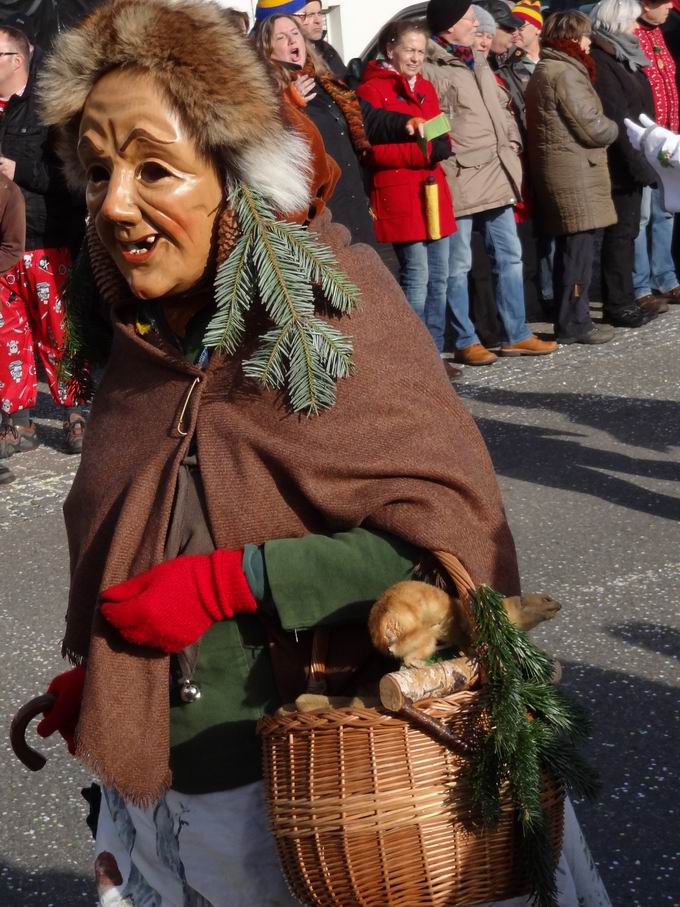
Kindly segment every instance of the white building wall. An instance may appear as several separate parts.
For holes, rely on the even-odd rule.
[[[327,17],[328,39],[338,51],[346,62],[360,54],[387,21],[396,13],[413,5],[416,0],[324,0],[323,7],[329,11]],[[223,6],[227,6],[246,11],[254,18],[256,0],[217,0]]]
[[[327,18],[328,30],[328,39],[336,48],[346,63],[354,57],[358,57],[375,36],[393,15],[413,5],[416,0],[334,0],[326,0],[324,7],[330,10]]]

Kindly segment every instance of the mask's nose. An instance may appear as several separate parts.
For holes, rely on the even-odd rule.
[[[115,169],[110,177],[105,197],[100,209],[100,215],[112,222],[117,223],[134,224],[140,220],[141,216],[136,197],[135,175],[132,169],[127,168],[123,169]]]

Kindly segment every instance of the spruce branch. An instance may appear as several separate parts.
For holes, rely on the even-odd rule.
[[[253,239],[252,235],[248,234],[240,237],[230,256],[218,268],[215,283],[215,294],[218,310],[223,312],[223,321],[219,327],[209,325],[204,340],[206,346],[223,349],[231,356],[241,343],[245,330],[245,321],[244,316],[250,303],[253,283],[250,265],[250,259]]]
[[[533,902],[539,907],[557,907],[554,862],[547,820],[541,802],[544,771],[549,771],[557,782],[585,796],[593,796],[598,788],[596,775],[576,748],[589,733],[589,723],[585,711],[552,685],[552,660],[532,643],[526,634],[511,623],[504,608],[502,595],[483,585],[472,599],[472,615],[476,629],[475,654],[487,679],[483,692],[488,728],[473,759],[472,770],[472,792],[482,821],[489,826],[497,825],[501,812],[501,793],[508,790],[521,831],[521,856],[532,886]]]
[[[286,390],[293,411],[316,414],[333,406],[336,396],[336,381],[351,374],[354,367],[351,340],[318,316],[315,310],[315,289],[319,289],[328,308],[344,314],[352,312],[358,298],[358,290],[337,267],[333,252],[303,227],[277,220],[261,196],[250,187],[239,184],[230,195],[229,202],[235,211],[243,235],[226,260],[219,268],[215,285],[217,309],[204,337],[204,345],[233,354],[245,335],[245,317],[256,299],[262,305],[272,325],[243,366],[244,373],[270,388]]]
[[[319,242],[316,234],[307,231],[304,227],[294,224],[283,223],[272,226],[275,233],[285,232],[291,247],[292,252],[301,267],[310,267],[310,277],[315,284],[320,285],[323,293],[330,306],[343,313],[351,312],[356,300],[356,289],[346,275],[335,267],[336,262],[331,250]]]

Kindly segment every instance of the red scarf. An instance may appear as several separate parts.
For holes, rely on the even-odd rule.
[[[542,46],[554,49],[576,60],[584,65],[592,83],[594,83],[596,74],[595,63],[591,56],[582,49],[576,40],[569,39],[556,39],[552,40],[542,40]]]
[[[660,28],[640,22],[635,33],[639,38],[642,51],[651,62],[651,66],[644,67],[643,71],[651,86],[654,100],[656,122],[661,126],[678,133],[679,117],[679,102],[675,76],[676,70],[675,63],[668,49]]]

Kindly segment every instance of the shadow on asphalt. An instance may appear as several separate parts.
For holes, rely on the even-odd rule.
[[[640,621],[631,621],[620,625],[605,627],[605,631],[610,635],[627,643],[634,644],[654,653],[680,660],[680,630],[673,627]]]
[[[490,451],[496,472],[500,475],[536,484],[543,487],[559,488],[590,495],[626,508],[674,521],[680,520],[680,498],[647,489],[638,484],[612,474],[618,473],[655,480],[680,481],[680,464],[663,460],[643,459],[587,446],[583,442],[568,440],[586,436],[559,430],[492,419],[482,417],[475,420]]]
[[[561,414],[574,423],[584,425],[609,434],[618,441],[625,444],[663,453],[672,451],[671,445],[680,443],[680,437],[677,429],[673,440],[671,426],[677,426],[678,412],[678,401],[618,397],[594,394],[526,392],[475,385],[470,394],[475,400],[503,407],[515,407],[528,410],[537,409],[546,410]],[[465,385],[457,389],[464,398],[467,394]]]
[[[603,784],[601,795],[595,803],[577,802],[576,809],[587,830],[586,836],[614,907],[658,907],[662,904],[677,905],[680,888],[680,848],[677,831],[680,808],[680,787],[677,783],[677,755],[680,742],[680,713],[677,687],[619,671],[601,669],[560,659],[564,669],[563,682],[566,689],[577,695],[580,702],[589,707],[593,720],[593,734],[588,754],[599,771]],[[645,645],[627,635],[626,642]],[[677,641],[677,631],[671,629],[670,635]]]
[[[4,907],[23,907],[28,904],[37,907],[72,907],[79,904],[91,906],[95,903],[96,897],[95,888],[93,879],[65,872],[48,870],[44,871],[37,870],[29,872],[0,862],[0,904]]]

